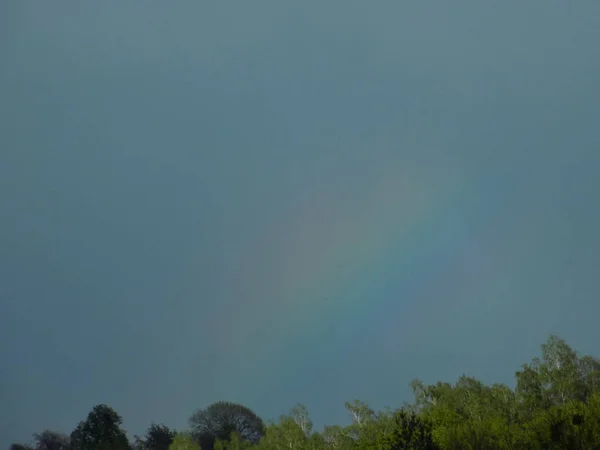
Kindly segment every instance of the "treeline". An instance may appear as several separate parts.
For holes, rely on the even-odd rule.
[[[85,419],[68,435],[47,430],[34,436],[34,445],[12,444],[11,450],[300,450],[341,450],[460,449],[600,449],[600,359],[588,356],[580,356],[561,339],[552,335],[541,349],[541,356],[524,365],[516,373],[516,386],[514,390],[502,384],[487,385],[474,378],[462,375],[454,385],[443,381],[429,386],[418,380],[413,381],[414,402],[395,410],[375,411],[360,401],[345,403],[353,423],[347,426],[327,426],[320,432],[315,432],[307,410],[303,405],[297,405],[287,414],[267,424],[251,410],[245,406],[227,402],[218,402],[196,412],[190,417],[188,430],[178,432],[160,424],[152,424],[144,436],[135,436],[131,443],[122,427],[122,418],[108,405],[96,405]]]

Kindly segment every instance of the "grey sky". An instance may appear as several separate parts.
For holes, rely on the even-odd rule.
[[[7,0],[0,10],[0,448],[47,428],[69,433],[96,403],[107,403],[123,415],[127,431],[139,434],[154,420],[182,429],[193,410],[220,399],[243,402],[267,419],[285,412],[297,401],[305,403],[318,425],[346,420],[342,402],[358,397],[378,408],[411,399],[408,382],[417,375],[427,381],[452,380],[465,371],[488,382],[511,382],[514,371],[533,356],[551,331],[558,333],[581,352],[600,354],[599,302],[600,158],[600,4],[596,1],[380,1],[159,2]]]

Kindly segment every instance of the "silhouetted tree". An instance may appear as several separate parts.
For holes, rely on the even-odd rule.
[[[34,450],[34,448],[32,446],[24,444],[17,443],[13,443],[10,447],[10,450]]]
[[[204,409],[196,411],[189,419],[190,426],[195,440],[199,443],[202,450],[213,450],[216,439],[223,441],[229,441],[232,432],[237,432],[243,440],[256,444],[265,433],[265,427],[261,418],[248,408],[239,404],[228,402],[217,402]]]
[[[177,432],[162,424],[151,424],[144,437],[135,436],[135,442],[134,446],[136,450],[168,450]]]
[[[35,450],[70,450],[70,439],[67,435],[53,431],[49,430],[44,430],[43,432],[38,434],[33,434],[36,442]]]
[[[126,436],[125,431],[121,429],[122,419],[113,409],[106,405],[101,404],[94,407],[85,421],[80,422],[76,429],[71,434],[71,450],[130,450],[131,447]]]

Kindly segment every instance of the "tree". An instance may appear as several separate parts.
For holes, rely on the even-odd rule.
[[[71,450],[131,450],[125,431],[121,429],[122,419],[119,414],[107,405],[102,404],[96,405],[88,415],[86,420],[79,423],[77,427],[71,434]]]
[[[542,358],[534,358],[530,364],[523,365],[521,370],[516,373],[517,383],[516,393],[520,402],[522,419],[531,419],[536,415],[538,410],[547,410],[552,406],[561,406],[573,401],[580,401],[585,402],[590,395],[597,391],[600,386],[600,360],[587,356],[580,358],[575,351],[557,336],[551,335],[547,341],[541,346]]]
[[[522,365],[522,370],[516,372],[515,376],[517,381],[516,392],[520,404],[521,416],[524,419],[530,419],[535,413],[538,408],[546,408],[548,404],[545,394],[542,381],[538,371],[538,362],[534,361],[532,365],[526,364]]]
[[[376,425],[376,413],[368,405],[356,399],[351,402],[345,402],[345,408],[351,415],[353,424],[343,429],[343,434],[350,438],[355,442],[368,440],[372,440],[372,436],[374,425]]]
[[[309,416],[307,408],[301,404],[297,404],[291,409],[289,414],[280,416],[279,423],[272,423],[265,429],[265,435],[260,442],[260,447],[264,449],[310,449],[317,445],[318,437],[311,435],[312,429],[312,421]]]
[[[152,423],[148,429],[144,437],[135,436],[135,446],[136,450],[168,450],[173,441],[174,438],[177,434],[175,430],[172,430],[168,427],[162,424],[156,424]]]
[[[585,356],[579,359],[579,368],[585,388],[585,398],[586,400],[595,393],[600,392],[600,359],[590,356]]]
[[[451,449],[477,449],[514,448],[518,439],[518,428],[514,425],[515,415],[514,396],[508,387],[501,385],[487,386],[478,380],[462,375],[454,386],[444,383],[428,386],[418,381],[413,382],[413,388],[421,417],[431,421],[433,441],[440,447]]]
[[[265,436],[261,439],[260,444],[261,449],[273,449],[277,450],[282,449],[305,449],[308,441],[307,437],[300,426],[289,416],[281,416],[279,423],[271,423],[266,429]]]
[[[236,432],[232,432],[230,435],[229,441],[226,441],[218,439],[215,442],[215,450],[248,450],[255,446],[248,441],[243,439],[240,434]]]
[[[313,425],[312,420],[310,419],[308,411],[305,405],[298,403],[291,410],[289,415],[307,437],[311,434]]]
[[[32,446],[24,444],[17,443],[13,443],[10,447],[10,450],[34,450]]]
[[[338,425],[334,425],[332,426],[325,426],[322,435],[322,439],[324,443],[325,448],[329,450],[344,450],[353,448],[354,445],[354,441],[342,427]]]
[[[168,450],[201,450],[200,446],[194,440],[190,434],[184,433],[177,433],[174,438]]]
[[[432,424],[428,420],[423,419],[413,412],[407,412],[403,410],[398,410],[393,415],[393,422],[394,426],[392,432],[384,440],[384,447],[388,450],[435,450],[439,447],[434,443],[432,432]]]
[[[352,403],[346,401],[345,406],[352,417],[352,424],[342,429],[342,434],[350,439],[351,447],[357,450],[377,448],[381,449],[385,447],[385,443],[393,429],[392,412],[388,409],[376,412],[366,404],[355,399]]]
[[[33,434],[36,442],[35,450],[70,450],[70,440],[69,436],[54,431],[48,430],[44,430],[43,432],[38,434]]]
[[[203,450],[213,450],[216,440],[229,441],[232,432],[237,432],[243,440],[256,444],[265,435],[265,427],[261,418],[248,408],[242,405],[230,402],[216,402],[204,409],[198,410],[190,417],[189,421],[194,439],[198,442]]]
[[[555,405],[563,405],[572,400],[585,400],[585,381],[580,371],[581,367],[580,360],[576,352],[567,345],[565,341],[552,334],[547,342],[541,346],[543,360],[539,367],[539,372],[550,402]]]
[[[266,428],[260,418],[248,408],[235,403],[219,402],[197,411],[190,418],[191,432],[177,434],[166,426],[153,423],[143,436],[135,436],[134,450],[431,450],[567,450],[600,450],[600,360],[590,356],[581,357],[559,337],[551,336],[541,347],[541,356],[522,366],[516,374],[516,390],[500,383],[488,385],[464,374],[453,384],[444,381],[429,385],[417,380],[413,381],[414,402],[395,410],[376,411],[358,400],[344,404],[353,422],[346,426],[325,426],[323,433],[313,432],[311,419],[305,406],[298,404]],[[131,450],[119,415],[107,405],[97,405],[69,436],[48,430],[34,435],[34,445],[13,443],[9,450]]]
[[[345,405],[346,409],[351,413],[353,422],[357,427],[361,427],[365,425],[369,421],[375,419],[375,413],[369,406],[362,402],[358,400],[354,400],[353,402],[346,402]]]

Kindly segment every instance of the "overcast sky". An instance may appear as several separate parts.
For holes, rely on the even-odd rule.
[[[343,401],[359,398],[378,409],[411,400],[410,379],[453,381],[464,372],[490,382],[512,383],[515,370],[539,353],[539,345],[554,331],[583,353],[600,354],[600,237],[600,1],[462,1],[241,1],[3,0],[0,13],[0,448],[47,428],[69,433],[96,403],[107,403],[121,414],[129,434],[142,433],[153,420],[182,429],[193,411],[220,399],[243,403],[268,420],[286,412],[298,401],[306,404],[318,426],[347,421]]]

